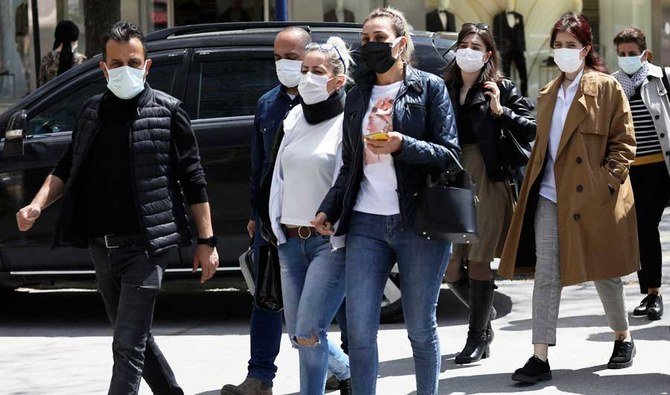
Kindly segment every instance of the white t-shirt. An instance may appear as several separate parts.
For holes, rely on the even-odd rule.
[[[564,127],[569,110],[576,95],[583,73],[583,69],[565,91],[562,85],[557,94],[557,98],[553,113],[549,136],[548,147],[548,158],[543,178],[541,182],[539,194],[543,197],[557,204],[557,196],[554,166]]]
[[[304,226],[309,226],[323,199],[332,186],[338,152],[341,144],[343,115],[342,114],[320,123],[312,125],[307,122],[302,114],[302,107],[296,107],[291,112],[284,123],[285,127],[285,142],[279,159],[283,178],[283,198],[281,204],[281,217],[280,222],[285,225]]]
[[[365,145],[364,160],[364,175],[354,210],[365,213],[386,216],[400,213],[399,201],[397,189],[397,181],[393,158],[390,154],[378,155],[372,153]],[[368,109],[364,118],[362,130],[364,135],[372,133],[393,131],[393,105],[403,80],[393,84],[381,86],[375,85],[372,90]]]

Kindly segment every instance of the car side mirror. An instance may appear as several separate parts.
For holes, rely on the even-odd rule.
[[[24,154],[24,145],[27,121],[27,110],[20,110],[13,114],[8,123],[5,131],[4,140],[4,148],[2,154],[3,157],[19,156]]]

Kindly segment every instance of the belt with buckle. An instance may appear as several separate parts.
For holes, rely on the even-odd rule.
[[[116,235],[111,234],[100,237],[93,238],[93,241],[99,244],[103,245],[108,249],[117,249],[115,248],[134,246],[143,243],[143,239],[141,235],[137,234]]]
[[[284,231],[287,237],[290,238],[298,237],[304,240],[306,240],[313,236],[319,235],[314,227],[306,226],[301,226],[296,228],[292,228],[284,227]]]

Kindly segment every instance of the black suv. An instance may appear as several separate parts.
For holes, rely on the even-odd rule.
[[[360,26],[351,24],[296,22],[193,25],[158,31],[147,36],[147,47],[153,63],[148,79],[149,84],[182,100],[189,115],[198,140],[203,164],[206,174],[215,233],[220,242],[221,266],[218,279],[232,278],[221,274],[235,274],[234,279],[239,280],[238,255],[248,248],[249,240],[245,230],[249,215],[250,142],[256,103],[261,95],[278,84],[274,68],[273,43],[277,32],[288,25],[302,26],[310,32],[314,41],[325,42],[332,35],[340,36],[356,50],[360,44]],[[73,248],[51,249],[52,235],[59,207],[47,208],[32,230],[26,233],[18,232],[14,214],[30,201],[67,146],[80,109],[86,99],[105,90],[105,80],[97,65],[101,59],[99,55],[58,77],[33,92],[0,116],[0,172],[0,286],[10,287],[39,284],[56,285],[62,280],[91,280],[93,272],[87,251]],[[443,71],[447,51],[454,41],[452,37],[423,32],[414,32],[417,68],[439,74]],[[8,156],[5,133],[22,114],[26,119],[23,137],[24,155]],[[192,261],[190,249],[181,250],[181,260],[170,265],[166,279],[188,275]],[[364,67],[358,66],[356,72],[361,73]]]

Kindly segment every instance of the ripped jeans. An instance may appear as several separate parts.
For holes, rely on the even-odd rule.
[[[328,370],[340,380],[350,379],[349,358],[336,343],[327,339],[327,331],[344,298],[344,283],[345,253],[344,248],[333,251],[328,238],[316,235],[305,240],[298,238],[290,238],[278,248],[280,265],[286,327],[292,343],[299,350],[300,368],[300,393],[304,395],[324,394],[326,377]],[[308,344],[299,346],[298,340]]]
[[[113,367],[109,395],[120,395],[137,394],[142,376],[154,394],[184,394],[183,390],[178,386],[173,372],[154,339],[151,332],[155,302],[161,287],[163,274],[169,261],[178,259],[178,249],[173,249],[154,256],[149,256],[142,250],[136,247],[122,247],[111,250],[91,241],[89,249],[94,265],[98,289],[103,299],[108,317],[114,330],[112,347],[113,355]]]

